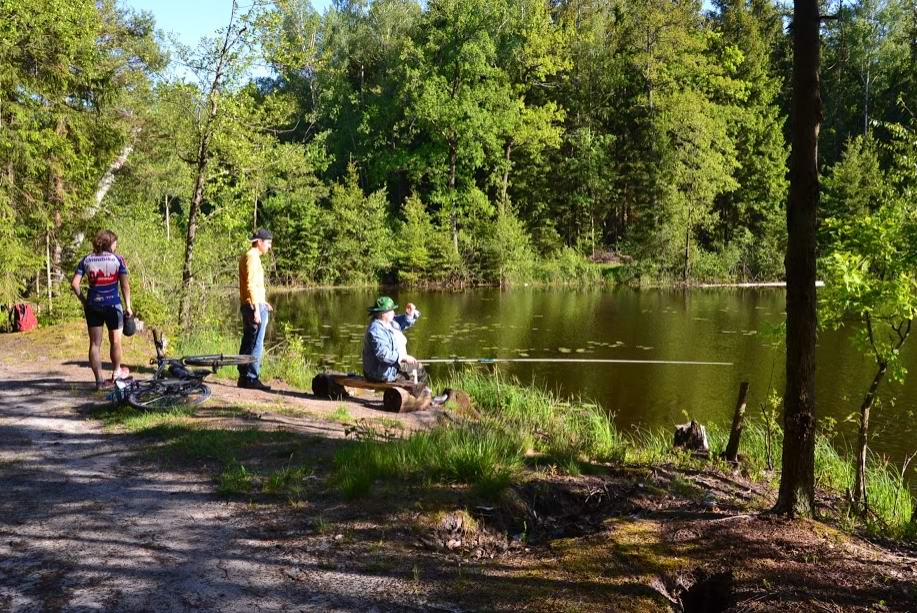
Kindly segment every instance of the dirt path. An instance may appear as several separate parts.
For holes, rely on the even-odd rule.
[[[301,565],[294,581],[283,558],[275,553],[279,543],[261,535],[241,503],[218,500],[208,477],[171,472],[128,460],[138,452],[130,437],[108,433],[88,415],[92,405],[82,385],[73,384],[69,368],[37,372],[7,364],[0,367],[0,611],[96,609],[175,611],[193,609],[225,611],[415,609],[427,606],[425,596],[415,583],[407,590],[397,578],[350,574]]]

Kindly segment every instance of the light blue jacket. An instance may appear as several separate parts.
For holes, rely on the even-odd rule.
[[[399,363],[405,356],[399,354],[398,346],[395,339],[393,328],[403,330],[410,328],[416,322],[416,317],[409,317],[406,313],[395,317],[390,327],[385,325],[381,320],[375,318],[370,322],[364,337],[362,360],[364,374],[367,378],[378,381],[394,381],[399,371]]]

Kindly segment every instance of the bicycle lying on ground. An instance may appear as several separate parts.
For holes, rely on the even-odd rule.
[[[165,338],[154,328],[153,335],[157,358],[150,360],[150,364],[157,367],[153,379],[145,381],[122,380],[116,381],[116,399],[125,400],[133,407],[140,410],[152,410],[176,407],[191,407],[202,403],[210,397],[211,391],[204,381],[206,377],[217,372],[218,368],[254,363],[254,358],[250,355],[236,355],[218,354],[185,356],[179,359],[173,359],[165,357]],[[206,367],[206,370],[188,368],[189,366]]]

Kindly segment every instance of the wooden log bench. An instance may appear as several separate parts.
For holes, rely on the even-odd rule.
[[[316,375],[312,382],[313,393],[320,398],[342,400],[349,397],[348,388],[366,389],[383,392],[383,410],[390,412],[403,413],[424,410],[430,407],[432,400],[432,396],[425,385],[408,382],[384,382],[372,381],[356,374],[348,373],[325,372]]]

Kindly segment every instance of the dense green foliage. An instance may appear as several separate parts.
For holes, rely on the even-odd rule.
[[[860,406],[860,429],[854,498],[868,508],[866,473],[870,410],[879,403],[880,387],[886,377],[900,381],[907,373],[900,360],[901,352],[910,335],[917,308],[917,215],[914,198],[917,176],[914,170],[917,157],[914,132],[896,124],[880,126],[892,135],[881,148],[871,133],[851,141],[843,158],[834,168],[828,184],[828,216],[823,226],[823,241],[828,247],[822,267],[826,276],[826,287],[821,296],[823,324],[836,327],[852,326],[854,343],[872,358],[877,370]]]
[[[169,306],[179,296],[231,280],[248,231],[263,224],[277,234],[274,279],[307,284],[373,283],[383,279],[412,283],[579,282],[603,278],[597,262],[625,262],[629,278],[684,281],[781,278],[785,229],[788,36],[780,7],[770,0],[720,0],[706,13],[695,0],[469,0],[336,2],[321,15],[304,0],[240,6],[234,22],[193,49],[155,39],[153,17],[106,2],[14,2],[0,1],[0,215],[6,256],[0,264],[0,300],[10,302],[31,287],[40,296],[50,267],[53,286],[88,247],[85,237],[104,226],[116,229],[150,305]],[[828,170],[839,160],[849,138],[862,134],[873,121],[902,121],[915,106],[917,63],[908,43],[917,23],[901,0],[863,0],[845,5],[824,25],[826,109],[823,163]],[[203,181],[190,276],[174,261],[189,257],[185,242],[198,175]]]

